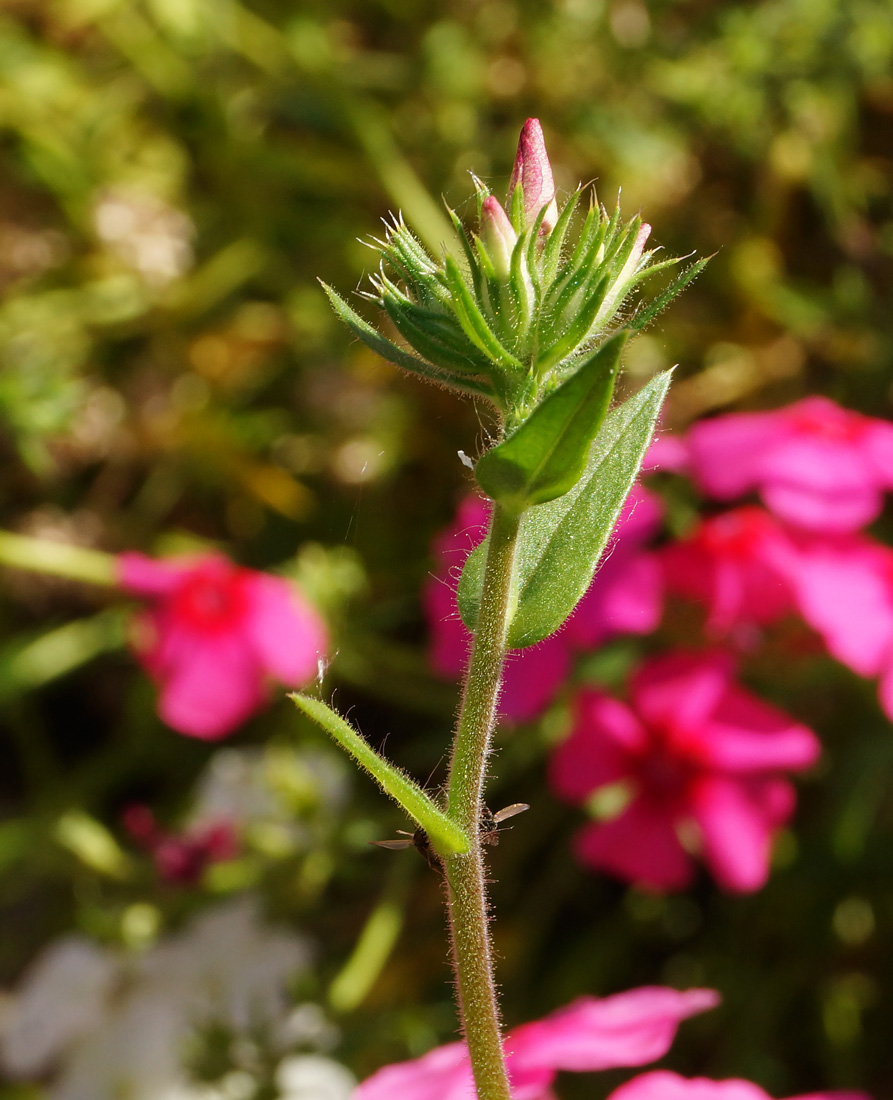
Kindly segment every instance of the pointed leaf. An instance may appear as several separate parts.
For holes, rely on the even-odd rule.
[[[546,397],[514,434],[483,455],[477,464],[475,472],[478,483],[486,494],[510,511],[518,512],[561,496],[575,485],[586,467],[590,448],[608,409],[627,333],[621,331],[584,361],[577,371]]]
[[[630,322],[630,327],[636,331],[640,331],[671,303],[701,272],[709,262],[712,257],[706,257],[697,261],[681,272],[677,278],[656,298],[635,315]]]
[[[436,383],[478,396],[492,397],[494,391],[487,383],[469,378],[460,379],[454,375],[437,369],[400,348],[377,331],[348,305],[330,286],[320,282],[334,310],[345,324],[372,350],[388,361],[402,369]]]
[[[632,488],[653,433],[654,427],[669,385],[670,371],[654,377],[642,390],[608,414],[592,446],[584,475],[568,493],[552,501],[532,508],[522,517],[515,583],[515,608],[507,636],[510,649],[531,646],[555,631],[565,621],[588,588],[626,498]],[[472,630],[477,617],[486,551],[486,541],[468,557],[459,585],[459,607],[463,620]]]
[[[404,772],[379,755],[347,721],[322,701],[299,693],[292,693],[290,698],[302,712],[340,744],[425,831],[435,850],[445,856],[467,853],[472,845],[462,829],[446,815],[422,789]]]

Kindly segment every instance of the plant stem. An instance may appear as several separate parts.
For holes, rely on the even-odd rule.
[[[467,672],[451,762],[448,789],[448,813],[473,841],[471,853],[445,859],[448,893],[448,908],[459,1009],[471,1061],[479,1100],[510,1100],[511,1095],[503,1050],[489,933],[485,870],[480,837],[484,784],[506,649],[506,637],[520,516],[506,514],[494,504],[478,622]]]
[[[93,584],[110,586],[117,584],[117,568],[114,556],[104,552],[52,540],[21,535],[6,531],[0,531],[0,564],[20,569],[54,575]]]

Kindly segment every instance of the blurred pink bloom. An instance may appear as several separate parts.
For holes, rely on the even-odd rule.
[[[209,864],[234,858],[238,854],[239,844],[234,828],[228,821],[222,820],[179,834],[166,831],[159,826],[151,809],[144,805],[136,804],[126,808],[123,819],[125,827],[137,843],[152,856],[160,878],[170,883],[192,885],[198,881]]]
[[[769,513],[757,507],[742,507],[703,521],[688,538],[668,546],[662,554],[669,589],[705,604],[708,610],[707,629],[714,634],[727,634],[740,625],[763,625],[776,621],[795,607],[789,578],[796,561],[795,547],[784,527]]]
[[[159,714],[174,730],[210,741],[225,736],[265,703],[269,678],[295,688],[315,677],[319,658],[327,647],[326,630],[318,614],[286,580],[236,566],[221,554],[159,562],[136,552],[119,556],[119,582],[126,591],[151,601],[151,606],[137,618],[134,633],[137,656],[160,688]]]
[[[659,527],[662,513],[657,496],[636,488],[625,506],[611,543],[592,583],[564,629],[535,646],[510,654],[506,665],[500,709],[503,718],[517,722],[530,721],[544,711],[570,673],[574,649],[591,649],[613,636],[626,633],[648,634],[658,627],[663,608],[662,572],[656,555],[641,548]],[[472,636],[461,621],[456,604],[456,588],[466,556],[485,536],[490,505],[482,497],[469,497],[461,504],[454,523],[436,538],[433,547],[438,569],[425,586],[423,599],[431,633],[430,659],[435,671],[446,677],[459,677],[464,671]]]
[[[715,1081],[702,1078],[686,1079],[666,1070],[657,1070],[639,1076],[621,1086],[612,1093],[608,1100],[770,1100],[769,1096],[758,1086],[750,1082],[738,1079]],[[799,1096],[791,1100],[871,1100],[866,1094],[849,1091],[830,1091]]]
[[[660,987],[646,987],[602,999],[584,997],[539,1021],[521,1026],[510,1033],[504,1041],[514,1100],[552,1100],[551,1085],[559,1071],[584,1072],[646,1064],[663,1056],[671,1045],[679,1024],[688,1017],[716,1006],[719,999],[714,990],[696,989],[682,992]],[[469,1100],[475,1094],[465,1043],[454,1043],[434,1049],[419,1059],[384,1067],[356,1088],[351,1100]]]
[[[508,191],[507,208],[511,213],[513,195],[517,187],[521,188],[526,227],[532,226],[544,206],[548,206],[540,231],[546,235],[554,227],[558,216],[553,176],[540,123],[537,119],[528,118],[522,129]]]
[[[783,519],[807,529],[830,533],[853,530],[872,521],[882,509],[884,491],[893,486],[893,424],[844,409],[822,396],[811,396],[781,410],[762,413],[724,415],[695,424],[687,435],[692,474],[703,490],[720,499],[730,499],[753,490],[759,491],[768,507]]]
[[[575,847],[580,862],[657,891],[682,889],[691,881],[694,869],[687,849],[695,845],[722,887],[733,892],[753,892],[767,880],[772,833],[792,815],[795,798],[793,787],[778,772],[805,769],[816,760],[820,747],[812,732],[733,683],[731,661],[721,654],[703,655],[675,653],[653,659],[641,667],[631,683],[631,707],[601,692],[589,690],[578,695],[574,728],[552,757],[549,777],[554,790],[565,799],[598,808],[593,796],[619,795],[626,801],[611,820],[590,822],[577,836]]]
[[[659,429],[653,440],[643,463],[643,473],[671,471],[678,473],[689,473],[689,452],[686,440],[679,435]]]
[[[862,535],[854,534],[804,544],[791,579],[801,615],[822,637],[831,655],[864,677],[881,676],[880,699],[887,715],[893,717],[893,549]]]

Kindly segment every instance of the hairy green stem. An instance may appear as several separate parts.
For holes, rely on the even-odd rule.
[[[491,525],[479,616],[465,682],[448,783],[448,814],[473,841],[471,852],[445,859],[452,949],[460,1013],[471,1060],[479,1100],[510,1100],[511,1095],[502,1044],[498,1003],[494,981],[484,861],[480,836],[484,785],[504,661],[514,566],[520,517],[506,513],[495,504]]]

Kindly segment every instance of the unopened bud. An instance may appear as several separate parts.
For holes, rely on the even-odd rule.
[[[553,175],[540,124],[537,119],[529,118],[522,129],[508,191],[507,206],[511,211],[515,190],[520,187],[523,198],[523,207],[526,227],[532,226],[543,207],[547,207],[542,223],[541,232],[546,235],[554,227],[558,216]]]
[[[518,237],[505,211],[496,198],[491,195],[484,200],[481,208],[480,237],[498,274],[506,278],[510,274],[512,253],[517,242]]]

